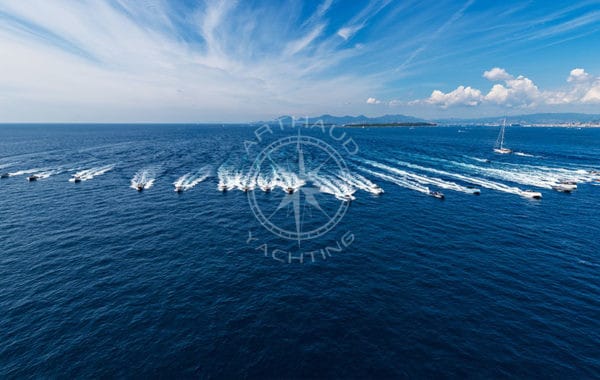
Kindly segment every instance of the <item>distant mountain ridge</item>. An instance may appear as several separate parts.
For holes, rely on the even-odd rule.
[[[337,116],[326,114],[320,116],[308,118],[308,123],[313,124],[321,121],[326,124],[347,125],[384,125],[418,123],[455,124],[497,124],[502,122],[506,118],[506,124],[544,124],[549,125],[556,124],[561,125],[573,123],[583,123],[596,124],[600,125],[600,114],[570,113],[537,113],[535,114],[528,114],[508,116],[500,116],[476,118],[438,118],[426,119],[400,114],[388,114],[376,117],[368,117],[364,115],[352,116],[348,115],[342,116]],[[275,120],[267,122],[263,121],[255,123],[272,123],[278,120],[283,120],[283,122],[290,122],[291,116],[281,116]],[[296,117],[296,123],[306,123],[306,118]]]
[[[506,118],[506,124],[558,124],[581,123],[589,123],[600,124],[600,114],[568,113],[537,113],[535,114],[529,114],[509,116],[503,116],[476,118],[458,118],[436,119],[434,121],[441,124],[477,124],[500,123]]]
[[[354,116],[344,115],[346,116],[336,116],[325,114],[320,116],[308,118],[308,123],[313,124],[321,121],[326,124],[346,125],[351,124],[383,124],[406,123],[423,123],[428,122],[423,119],[405,115],[398,114],[396,115],[385,115],[377,117],[368,117],[364,115]],[[291,116],[281,116],[276,120],[291,120]],[[300,118],[296,117],[297,123],[305,123],[307,118]]]

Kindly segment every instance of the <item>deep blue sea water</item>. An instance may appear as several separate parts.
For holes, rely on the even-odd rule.
[[[42,377],[347,378],[517,377],[522,378],[600,378],[600,187],[592,170],[600,170],[600,129],[508,127],[506,142],[519,155],[495,155],[491,150],[499,130],[495,127],[348,128],[325,134],[319,128],[302,130],[301,135],[323,140],[340,153],[355,181],[376,183],[386,191],[380,197],[358,189],[349,205],[326,192],[356,188],[335,177],[331,161],[324,164],[329,175],[314,196],[321,210],[309,202],[301,205],[303,227],[316,228],[324,217],[347,205],[346,214],[333,229],[313,240],[287,240],[268,231],[253,214],[247,194],[240,190],[217,191],[218,180],[237,181],[250,170],[254,154],[281,137],[297,136],[297,130],[276,131],[246,150],[244,142],[256,141],[254,125],[0,125],[0,171],[13,174],[0,182],[0,378]],[[280,188],[266,194],[257,188],[251,194],[260,208],[272,212],[274,224],[292,232],[297,227],[293,203],[277,208],[288,196]],[[268,156],[292,173],[297,163],[293,144]],[[578,189],[570,195],[551,190],[550,184],[561,179],[578,180]],[[323,163],[322,151],[305,148],[307,166]],[[185,192],[175,194],[173,182],[190,172]],[[147,186],[141,193],[131,188],[133,178],[143,178]],[[540,201],[521,196],[526,188],[543,193]],[[351,137],[359,152],[353,155],[341,145]],[[444,201],[429,196],[424,188],[444,192]],[[68,182],[78,172],[88,179],[79,183]],[[32,173],[41,176],[35,183],[25,180]],[[343,247],[323,255],[325,247]],[[481,189],[481,196],[471,194],[473,186]]]

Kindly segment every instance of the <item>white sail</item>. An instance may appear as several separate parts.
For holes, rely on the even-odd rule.
[[[505,120],[504,118],[503,123],[494,148],[494,152],[502,154],[507,154],[512,153],[512,150],[504,147],[504,137],[505,133],[506,119]]]

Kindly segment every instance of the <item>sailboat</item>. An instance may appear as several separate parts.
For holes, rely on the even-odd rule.
[[[506,119],[504,119],[503,124],[501,128],[495,145],[494,150],[495,153],[504,154],[508,154],[512,153],[512,150],[504,147],[504,137],[505,133]]]

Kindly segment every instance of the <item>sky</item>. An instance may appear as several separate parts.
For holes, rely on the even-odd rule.
[[[83,0],[0,0],[0,122],[239,122],[274,119],[279,116],[354,115],[405,114],[424,118],[477,117],[545,112],[575,112],[600,113],[600,1],[579,1],[405,0],[239,1]]]

